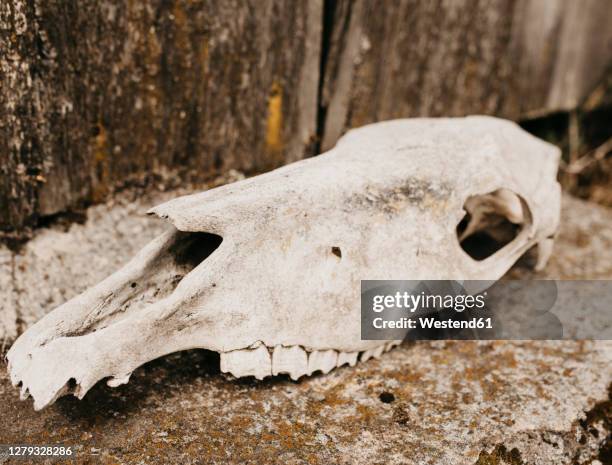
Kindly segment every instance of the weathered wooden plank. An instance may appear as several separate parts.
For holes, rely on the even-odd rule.
[[[0,231],[14,231],[18,236],[41,217],[102,200],[116,187],[135,180],[165,178],[165,182],[177,183],[187,179],[200,180],[234,167],[245,171],[265,170],[312,153],[322,135],[322,149],[330,148],[347,128],[394,117],[483,113],[516,118],[575,108],[597,83],[612,61],[612,11],[607,0],[429,0],[325,0],[312,0],[283,1],[147,0],[136,2],[53,0],[42,2],[17,0],[0,4]],[[317,103],[320,59],[325,74]],[[323,23],[331,29],[322,35]]]
[[[268,169],[311,153],[316,132],[316,120],[322,8],[322,0],[281,1],[148,0],[124,2],[89,0],[52,0],[41,2],[17,0],[0,4],[0,231],[34,225],[39,215],[51,215],[82,203],[101,201],[116,186],[138,177],[178,173],[180,179],[202,179],[231,168],[247,171]]]
[[[518,118],[574,108],[598,82],[612,63],[612,9],[608,0],[589,0],[578,2],[563,0],[455,0],[451,1],[385,0],[378,2],[338,0],[336,9],[321,104],[326,115],[322,147],[329,149],[345,129],[380,120],[398,117],[456,115],[481,113]]]

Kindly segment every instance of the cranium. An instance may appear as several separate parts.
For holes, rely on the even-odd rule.
[[[544,264],[550,252],[560,212],[560,189],[556,179],[559,150],[529,135],[513,123],[488,116],[444,119],[408,119],[373,124],[348,132],[331,151],[252,178],[167,202],[149,211],[171,223],[170,230],[150,243],[122,269],[44,317],[17,340],[7,355],[12,383],[21,387],[22,398],[32,395],[37,410],[69,392],[81,398],[97,381],[107,377],[110,387],[127,382],[134,368],[165,354],[199,347],[219,352],[222,372],[259,378],[285,373],[294,379],[379,355],[398,342],[360,340],[360,279],[499,279],[520,256],[534,245],[539,245],[539,267]]]

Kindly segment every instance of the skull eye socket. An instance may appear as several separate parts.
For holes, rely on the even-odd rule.
[[[525,206],[518,195],[507,189],[499,189],[491,193],[469,197],[464,204],[465,215],[457,226],[456,231],[458,240],[463,250],[476,261],[481,261],[493,255],[515,239],[521,231],[526,221]]]

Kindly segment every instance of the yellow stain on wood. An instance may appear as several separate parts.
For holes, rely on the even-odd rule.
[[[209,49],[209,45],[207,37],[200,47],[200,62],[202,69],[202,70],[207,70],[208,66]],[[203,72],[202,74],[204,74],[204,71]]]
[[[282,87],[276,82],[274,82],[271,88],[270,95],[268,99],[267,124],[266,137],[266,146],[268,151],[272,153],[279,153],[282,149]]]
[[[109,158],[108,160],[109,152],[108,143],[106,130],[100,121],[97,126],[97,133],[92,139],[93,163],[95,172],[94,175],[92,191],[92,202],[103,202],[109,191],[110,171]]]
[[[182,50],[186,51],[190,49],[190,42],[188,33],[190,30],[189,17],[187,11],[186,13],[181,2],[176,2],[173,9],[173,17],[174,25],[173,29],[174,35],[174,41],[176,50]]]

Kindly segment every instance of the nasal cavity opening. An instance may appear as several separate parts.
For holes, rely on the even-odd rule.
[[[178,231],[175,241],[169,250],[173,257],[176,264],[186,272],[189,272],[201,263],[208,257],[219,247],[223,240],[221,236],[215,234],[203,232],[186,232]]]
[[[483,260],[493,255],[516,238],[520,233],[529,217],[526,205],[517,194],[507,189],[499,189],[487,194],[477,195],[469,197],[464,204],[465,215],[456,227],[457,238],[462,248],[469,256],[478,261]]]

